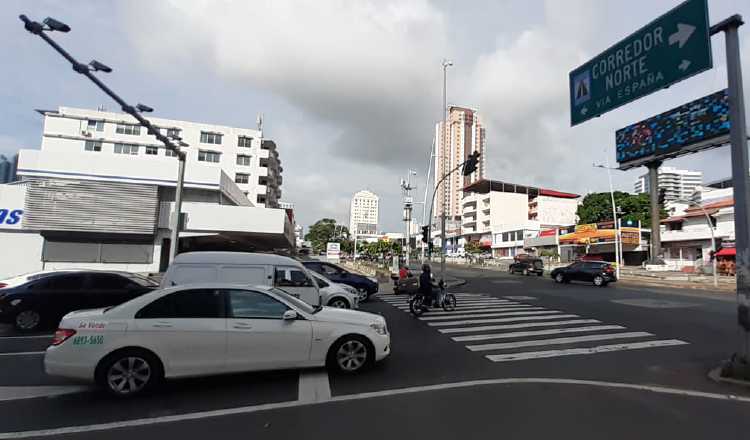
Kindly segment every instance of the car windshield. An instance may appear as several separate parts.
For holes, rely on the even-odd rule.
[[[285,300],[290,303],[296,308],[306,313],[313,314],[318,312],[323,307],[314,307],[301,300],[297,298],[280,288],[272,288],[268,290],[280,296]]]

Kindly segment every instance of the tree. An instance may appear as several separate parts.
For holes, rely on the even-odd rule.
[[[466,253],[473,254],[480,254],[483,250],[480,244],[479,240],[472,240],[465,244],[464,249]]]
[[[630,220],[637,224],[638,221],[647,228],[650,223],[650,213],[649,194],[645,193],[635,195],[619,191],[615,191],[614,196],[616,206],[620,207],[622,214],[617,215],[624,221]],[[612,214],[612,209],[611,196],[609,192],[587,194],[582,203],[578,206],[577,213],[579,220],[579,224],[595,223],[613,220]],[[662,207],[660,211],[660,218],[667,218],[667,213]]]
[[[342,225],[336,225],[336,220],[328,218],[324,218],[309,227],[308,233],[305,236],[305,240],[311,241],[312,250],[316,253],[325,251],[328,242],[341,242],[348,240],[349,234],[348,228]]]

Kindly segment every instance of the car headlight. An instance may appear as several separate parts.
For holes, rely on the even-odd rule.
[[[376,322],[370,324],[370,328],[371,328],[377,333],[381,335],[386,335],[387,333],[387,327],[385,323],[386,322]]]
[[[13,299],[15,300],[11,300],[10,303],[11,306],[16,306],[22,302],[22,300],[20,299]]]
[[[378,284],[378,279],[374,277],[367,277],[370,281],[376,284]]]

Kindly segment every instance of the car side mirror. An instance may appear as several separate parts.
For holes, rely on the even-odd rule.
[[[292,310],[288,310],[283,313],[282,318],[282,319],[286,321],[295,320],[299,317],[296,311]]]

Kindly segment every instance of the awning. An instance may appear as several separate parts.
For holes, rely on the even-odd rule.
[[[736,256],[736,248],[723,248],[716,252],[715,256]]]
[[[559,236],[559,244],[578,244],[578,245],[593,244],[603,242],[614,242],[615,238],[615,229],[601,229],[587,228],[574,232]],[[621,230],[621,236],[624,244],[633,244],[638,245],[640,242],[640,231],[636,228],[623,228]]]

